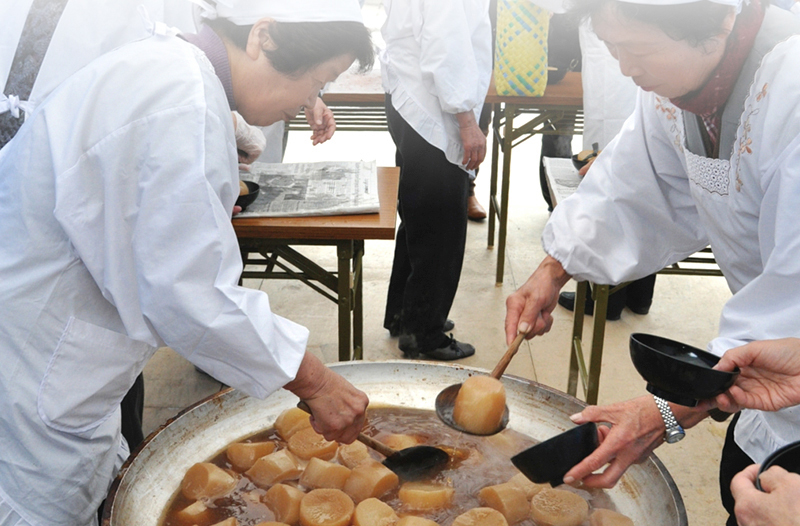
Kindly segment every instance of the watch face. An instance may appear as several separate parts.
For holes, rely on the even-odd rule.
[[[682,430],[678,429],[671,429],[666,432],[665,441],[670,444],[675,443],[679,441],[684,438],[685,434]]]

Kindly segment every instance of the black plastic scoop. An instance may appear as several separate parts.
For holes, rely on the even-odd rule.
[[[548,483],[553,487],[563,484],[563,478],[569,470],[588,456],[598,447],[599,443],[596,424],[591,421],[564,432],[525,450],[511,458],[512,463],[531,481],[538,484]]]
[[[455,401],[462,384],[455,384],[446,388],[439,393],[435,401],[435,406],[436,412],[440,419],[447,425],[459,431],[471,434],[476,434],[463,428],[456,423],[453,418],[453,413]],[[525,333],[519,333],[489,376],[499,380],[524,339]],[[507,426],[509,418],[509,411],[506,405],[499,427],[490,433],[480,434],[485,436],[495,434],[503,430]]]
[[[450,462],[450,455],[445,451],[436,447],[424,445],[414,446],[400,450],[396,450],[360,432],[357,439],[365,445],[386,457],[381,463],[397,474],[399,478],[405,481],[413,481],[431,478],[444,468]],[[301,400],[296,406],[305,412],[312,414],[308,405]]]

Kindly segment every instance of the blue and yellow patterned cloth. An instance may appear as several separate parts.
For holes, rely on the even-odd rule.
[[[499,0],[497,7],[497,27],[494,68],[494,79],[496,91],[499,95],[538,96],[543,95],[547,82],[547,47],[550,12],[535,5],[529,0]]]

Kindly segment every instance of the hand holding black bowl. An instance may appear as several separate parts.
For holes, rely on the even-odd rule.
[[[247,194],[243,194],[238,197],[236,201],[236,206],[240,206],[243,211],[251,204],[256,200],[259,194],[260,187],[257,183],[250,181],[243,181],[247,187],[249,191]]]
[[[727,390],[735,381],[739,373],[738,368],[731,372],[721,371],[713,369],[720,357],[694,347],[669,339],[649,334],[635,333],[630,336],[630,355],[636,369],[647,382],[647,391],[659,397],[674,403],[690,407],[696,406],[700,400],[713,398]]]

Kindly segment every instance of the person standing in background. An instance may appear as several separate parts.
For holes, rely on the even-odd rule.
[[[407,357],[425,356],[436,360],[454,360],[475,354],[474,347],[445,334],[454,324],[447,318],[458,286],[466,242],[467,206],[472,172],[480,165],[486,155],[486,138],[477,123],[489,86],[492,69],[492,38],[488,12],[489,0],[386,0],[384,6],[388,17],[381,31],[387,46],[381,56],[383,86],[386,92],[386,111],[390,132],[397,148],[397,163],[401,170],[398,209],[401,221],[398,231],[384,322],[391,335],[400,337],[399,347]]]

